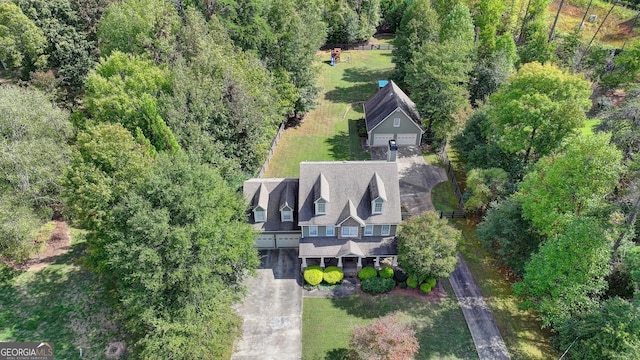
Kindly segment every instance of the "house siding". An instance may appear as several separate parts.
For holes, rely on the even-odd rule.
[[[421,137],[422,131],[414,122],[399,109],[397,109],[388,116],[385,120],[372,130],[369,132],[369,144],[372,145],[375,134],[394,134],[394,138],[397,138],[397,134],[418,134],[418,139]],[[401,119],[399,127],[394,127],[394,118],[399,118]]]

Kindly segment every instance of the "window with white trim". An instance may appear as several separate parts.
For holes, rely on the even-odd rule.
[[[373,234],[373,225],[366,225],[365,228],[364,235],[367,236],[372,236]]]
[[[342,226],[341,231],[342,237],[358,237],[358,226]]]
[[[382,225],[381,234],[381,235],[385,236],[390,234],[390,225]]]
[[[318,227],[316,226],[309,226],[309,236],[312,237],[317,237],[318,235]]]
[[[264,222],[265,220],[265,211],[262,209],[258,209],[254,210],[254,217],[256,222]]]
[[[326,236],[335,236],[335,228],[332,226],[327,226],[326,229]]]
[[[284,222],[291,222],[293,221],[292,210],[287,208],[286,208],[281,211],[282,216],[281,221]]]
[[[326,203],[325,201],[321,199],[316,202],[316,215],[321,215],[326,214]]]
[[[376,199],[373,203],[373,209],[372,213],[375,214],[381,214],[383,211],[383,207],[384,201],[381,199]]]
[[[402,118],[394,118],[394,121],[393,126],[396,127],[400,127],[401,119]]]

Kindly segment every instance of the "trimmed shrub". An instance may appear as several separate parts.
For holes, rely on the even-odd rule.
[[[431,284],[424,282],[426,283],[421,284],[420,286],[420,290],[421,292],[426,294],[430,292],[431,292],[432,288],[433,287],[429,285]]]
[[[363,267],[358,273],[358,277],[361,281],[366,279],[373,278],[377,277],[377,270],[373,267]]]
[[[386,266],[382,268],[381,268],[379,272],[379,276],[382,278],[386,278],[390,279],[394,277],[394,270],[390,267]]]
[[[418,280],[414,277],[413,276],[409,276],[406,281],[408,287],[412,288],[416,288],[418,285]]]
[[[309,285],[314,286],[315,286],[321,283],[323,279],[323,271],[321,267],[316,265],[311,265],[313,266],[308,266],[305,270],[303,276],[305,280]]]
[[[398,283],[406,281],[408,277],[407,273],[401,268],[396,268],[394,271],[394,278]]]
[[[431,288],[435,287],[437,282],[435,278],[427,278],[424,282],[430,286]]]
[[[330,266],[324,269],[324,271],[323,278],[325,282],[332,285],[338,283],[343,279],[344,275],[344,274],[343,270],[336,266]]]
[[[391,291],[395,286],[395,280],[391,279],[377,277],[367,278],[369,279],[362,280],[361,285],[361,289],[366,292],[372,294],[376,294],[385,293]]]

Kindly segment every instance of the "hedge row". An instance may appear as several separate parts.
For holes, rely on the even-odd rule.
[[[373,294],[377,294],[389,292],[394,288],[396,284],[394,280],[389,278],[373,277],[374,278],[369,278],[361,281],[361,289],[366,292]]]

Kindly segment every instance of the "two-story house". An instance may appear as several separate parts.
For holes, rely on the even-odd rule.
[[[302,268],[313,265],[362,268],[364,262],[380,266],[380,259],[389,258],[394,265],[397,259],[396,230],[401,221],[401,209],[397,163],[393,161],[334,161],[330,162],[300,162],[300,179],[251,179],[245,182],[243,190],[245,198],[250,204],[249,221],[259,233],[256,239],[256,248],[298,247]]]

